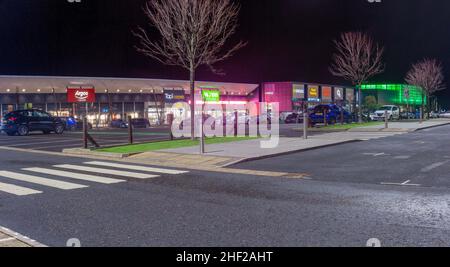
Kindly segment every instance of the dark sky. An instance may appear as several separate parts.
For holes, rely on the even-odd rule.
[[[328,67],[333,50],[333,41],[344,31],[367,31],[379,42],[385,46],[386,72],[372,79],[378,82],[401,82],[411,63],[425,57],[435,57],[443,61],[447,75],[450,64],[450,0],[384,0],[380,3],[370,3],[366,0],[241,0],[242,7],[239,32],[234,37],[250,43],[235,56],[218,66],[227,72],[227,76],[216,76],[205,68],[200,70],[197,78],[201,80],[233,81],[240,82],[285,81],[291,80],[313,82],[346,84],[328,73]],[[138,77],[188,79],[186,71],[175,67],[166,67],[138,54],[133,47],[137,42],[130,32],[139,25],[145,25],[146,21],[141,8],[146,0],[82,0],[81,4],[70,3],[66,0],[0,0],[0,74]],[[448,98],[445,92],[439,95]]]

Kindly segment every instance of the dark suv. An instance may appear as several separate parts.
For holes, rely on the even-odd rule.
[[[11,136],[17,134],[20,136],[24,136],[28,135],[31,131],[41,131],[45,134],[50,134],[48,133],[54,132],[57,134],[63,134],[65,127],[64,122],[60,119],[52,116],[44,111],[32,109],[30,110],[21,110],[12,112],[7,114],[3,117],[1,129],[7,134]]]

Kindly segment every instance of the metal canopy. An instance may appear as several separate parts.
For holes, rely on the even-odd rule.
[[[177,80],[154,79],[132,78],[113,78],[91,77],[73,77],[39,76],[4,76],[0,75],[0,94],[5,94],[16,93],[27,94],[52,93],[54,88],[56,93],[66,93],[66,87],[76,87],[91,86],[95,87],[97,93],[107,92],[108,89],[110,93],[152,93],[153,91],[157,93],[162,93],[163,89],[184,89],[187,95],[189,92],[189,81]],[[218,89],[224,94],[226,93],[234,95],[247,95],[255,90],[259,86],[256,84],[232,83],[211,82],[197,81],[195,87],[213,88]]]

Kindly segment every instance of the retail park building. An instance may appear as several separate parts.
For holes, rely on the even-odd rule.
[[[99,121],[99,125],[106,125],[110,115],[115,119],[122,119],[128,116],[135,118],[148,118],[152,124],[165,120],[167,114],[182,112],[173,104],[177,102],[190,102],[190,96],[189,81],[154,79],[123,78],[65,77],[33,76],[0,76],[0,112],[2,116],[6,113],[16,109],[33,108],[41,109],[58,116],[87,116],[90,121]],[[331,85],[315,83],[289,82],[267,82],[260,84],[212,82],[196,82],[197,90],[211,90],[218,91],[220,95],[217,104],[239,105],[239,112],[248,114],[249,110],[243,110],[242,106],[248,103],[267,103],[265,108],[270,110],[273,103],[279,103],[280,112],[289,112],[301,109],[306,104],[310,106],[322,103],[334,103],[351,108],[357,101],[358,96],[355,89],[350,86]],[[362,87],[364,95],[374,95],[380,103],[401,105],[405,104],[420,105],[420,90],[400,85],[367,85]],[[233,108],[228,108],[227,112],[236,112]],[[196,104],[202,103],[196,97]]]

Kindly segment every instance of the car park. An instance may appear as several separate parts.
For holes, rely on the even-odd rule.
[[[310,119],[310,123],[313,125],[320,123],[334,124],[341,121],[348,123],[351,121],[351,114],[343,108],[333,104],[329,104],[327,105],[319,105],[315,107],[314,108],[311,113],[309,117]]]
[[[65,129],[65,124],[60,118],[54,117],[46,112],[41,110],[33,109],[27,110],[20,110],[11,112],[5,115],[2,120],[2,131],[11,136],[15,135],[24,136],[29,135],[30,132],[41,131],[45,134],[53,132],[57,134],[62,134]]]

